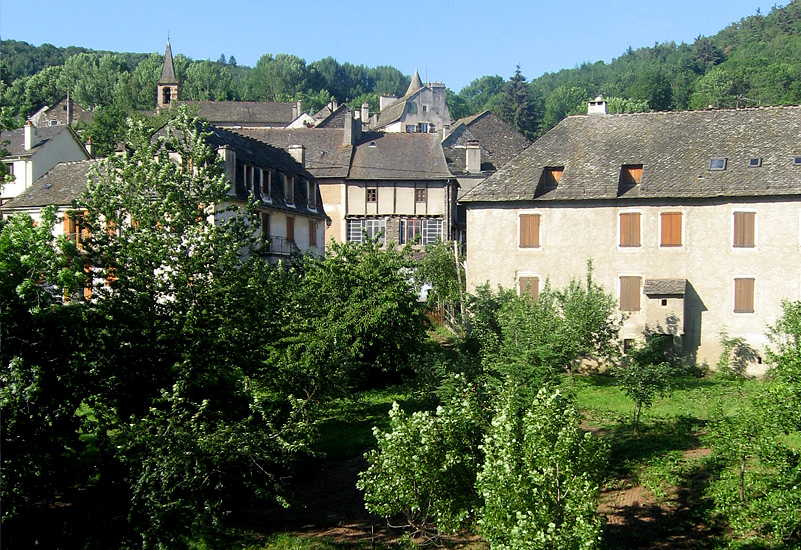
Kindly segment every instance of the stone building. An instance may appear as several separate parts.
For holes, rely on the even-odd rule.
[[[626,341],[640,337],[645,330],[672,334],[678,349],[690,360],[715,365],[721,353],[721,332],[743,339],[754,370],[760,367],[767,343],[765,330],[781,313],[781,301],[801,299],[801,107],[782,107],[609,115],[602,100],[591,103],[590,114],[568,117],[462,198],[467,208],[467,280],[470,290],[485,282],[537,293],[547,279],[558,288],[586,272],[587,261],[592,258],[596,280],[615,296],[626,319],[620,337]]]
[[[451,119],[446,100],[446,86],[440,82],[423,84],[416,70],[405,96],[399,99],[391,96],[381,96],[380,101],[380,111],[369,119],[369,129],[395,133],[437,133],[441,136],[447,135],[451,127]]]

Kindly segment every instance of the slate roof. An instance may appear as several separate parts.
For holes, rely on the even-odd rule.
[[[293,112],[294,103],[272,102],[237,101],[180,101],[179,103],[190,107],[190,110],[197,110],[197,116],[206,119],[209,123],[218,125],[223,124],[255,124],[267,127],[284,127],[294,121]]]
[[[794,157],[801,156],[801,106],[741,109],[574,116],[566,118],[502,168],[464,196],[463,202],[535,201],[612,199],[695,198],[773,196],[801,194],[801,165],[794,165]],[[618,198],[622,165],[643,165],[641,184]],[[565,167],[560,181],[555,189],[547,190],[540,184],[545,167]],[[727,158],[726,170],[709,170],[710,158]],[[761,159],[761,167],[748,167],[751,158]]]
[[[0,132],[0,143],[3,143],[10,156],[23,156],[32,154],[36,149],[58,134],[62,131],[68,131],[65,126],[47,126],[49,127],[36,128],[33,146],[30,150],[25,150],[24,143],[24,128],[19,128]]]
[[[452,130],[444,140],[442,144],[451,174],[466,174],[465,155],[465,147],[469,141],[477,140],[481,149],[481,170],[487,172],[496,171],[532,143],[514,128],[490,111],[484,111],[473,116],[460,119],[452,126]]]
[[[47,172],[26,190],[4,205],[2,209],[33,208],[39,208],[51,205],[64,206],[69,206],[87,189],[87,179],[90,172],[99,160],[88,160],[59,163]]]
[[[315,128],[343,128],[346,121],[351,116],[351,112],[347,105],[342,104],[315,123]]]
[[[378,112],[374,121],[370,126],[374,129],[382,128],[399,120],[402,116],[406,107],[407,101],[413,97],[419,90],[418,90],[402,97],[384,109]]]
[[[264,143],[287,150],[291,145],[303,145],[305,149],[306,169],[317,178],[345,178],[348,174],[353,148],[350,144],[343,144],[344,131],[342,127],[336,128],[265,129],[237,129],[239,134],[252,138]]]
[[[175,72],[170,43],[168,39],[161,76],[157,84],[178,84],[178,81]]]
[[[405,95],[409,95],[423,87],[423,85],[417,69],[416,69],[412,79]]]
[[[646,279],[643,284],[643,294],[651,296],[684,296],[686,291],[687,281],[686,279]]]
[[[355,148],[349,175],[350,179],[363,180],[389,179],[394,180],[451,179],[438,135],[421,133],[394,133],[372,132],[363,135]]]

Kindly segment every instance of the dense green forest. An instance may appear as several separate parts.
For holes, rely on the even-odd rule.
[[[448,102],[454,120],[489,108],[531,137],[539,135],[568,115],[584,111],[586,100],[600,94],[607,98],[611,112],[739,107],[801,103],[801,3],[795,1],[783,7],[774,7],[768,15],[757,13],[732,24],[711,37],[700,36],[691,44],[668,42],[626,51],[610,63],[599,61],[526,80],[519,70],[507,80],[498,74],[478,77],[457,93],[449,89]],[[109,114],[105,119],[119,119],[121,113],[155,108],[155,85],[160,75],[162,55],[95,51],[78,47],[59,48],[46,44],[36,47],[21,41],[1,41],[0,88],[3,127],[18,127],[26,116],[66,95],[68,88],[77,102]],[[222,55],[216,60],[192,60],[180,54],[174,58],[177,75],[182,84],[181,95],[185,100],[232,100],[303,101],[304,109],[312,112],[324,106],[331,98],[357,106],[366,101],[375,112],[380,94],[403,95],[411,78],[392,66],[369,67],[340,62],[330,57],[308,63],[294,54],[264,54],[253,68],[238,65],[234,57]]]

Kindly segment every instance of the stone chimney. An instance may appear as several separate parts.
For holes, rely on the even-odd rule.
[[[397,97],[393,95],[380,95],[379,110],[383,111],[384,109],[397,101]]]
[[[299,117],[300,117],[303,111],[302,110],[302,102],[301,100],[297,100],[296,104],[293,105],[292,112],[292,117],[293,121]]]
[[[331,102],[331,110],[332,112],[337,110],[338,108],[338,103],[337,99],[333,98]]]
[[[354,111],[345,117],[343,136],[343,145],[353,145],[360,139],[362,131],[362,120],[358,119],[359,111]]]
[[[594,101],[590,101],[588,104],[588,115],[603,114],[607,114],[607,104],[605,100],[601,96],[597,96]]]
[[[361,120],[365,121],[369,120],[370,112],[369,105],[367,102],[363,102],[361,106]]]
[[[36,129],[33,124],[29,119],[24,126],[24,150],[28,151],[32,149],[34,142],[36,138]]]
[[[481,173],[481,149],[478,141],[471,140],[467,142],[466,151],[466,169],[468,173],[472,174]]]
[[[93,155],[93,146],[92,139],[93,138],[89,137],[87,143],[85,144],[85,148],[90,157],[94,156]]]
[[[288,150],[289,154],[293,157],[295,161],[302,165],[305,169],[305,146],[301,145],[289,145]]]

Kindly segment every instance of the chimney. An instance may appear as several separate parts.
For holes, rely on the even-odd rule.
[[[334,97],[331,102],[331,110],[332,112],[337,110],[338,108],[338,102]]]
[[[69,90],[67,94],[66,105],[67,109],[66,114],[66,123],[68,126],[72,126],[73,110],[72,102],[69,95]]]
[[[379,110],[382,111],[387,107],[397,101],[396,96],[392,95],[380,95]]]
[[[468,173],[472,174],[481,173],[481,150],[478,141],[471,140],[467,142],[466,151],[466,169]]]
[[[36,138],[36,130],[32,123],[29,119],[24,127],[24,150],[28,151],[32,149],[34,142]]]
[[[302,165],[305,169],[305,147],[302,145],[289,145],[288,150],[289,154],[293,157],[295,161]]]
[[[605,100],[601,96],[597,96],[594,101],[590,101],[588,104],[588,115],[601,114],[607,114],[607,104]]]
[[[93,146],[92,139],[93,138],[89,137],[87,143],[85,144],[85,148],[90,157],[94,156],[93,155]]]
[[[353,145],[361,138],[362,128],[362,120],[358,119],[359,111],[353,111],[345,118],[343,137],[343,145]]]
[[[369,112],[369,105],[367,102],[363,102],[361,106],[361,121],[365,121],[369,120],[370,113]]]

